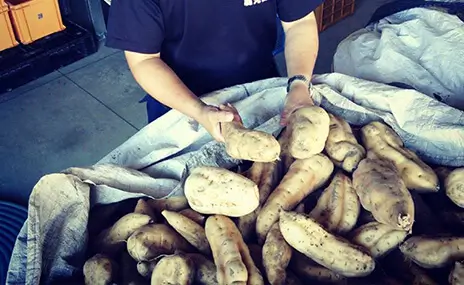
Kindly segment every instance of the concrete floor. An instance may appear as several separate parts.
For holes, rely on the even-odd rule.
[[[12,201],[27,205],[28,197],[34,185],[41,176],[72,166],[80,166],[93,164],[134,134],[146,124],[146,116],[145,105],[138,102],[145,94],[134,80],[127,66],[122,52],[102,47],[97,53],[10,92],[5,94],[0,94],[0,156],[2,160],[0,167],[0,199]],[[330,72],[333,55],[339,42],[352,32],[363,27],[377,8],[389,0],[358,0],[355,14],[343,20],[320,34],[320,50],[315,72],[319,74]],[[281,53],[276,59],[284,72],[284,59]]]

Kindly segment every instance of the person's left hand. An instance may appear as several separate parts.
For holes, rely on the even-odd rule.
[[[294,82],[286,98],[284,109],[281,115],[281,119],[280,123],[282,126],[286,126],[288,122],[288,119],[292,113],[301,108],[306,106],[310,106],[314,105],[310,92],[306,84],[302,82]]]

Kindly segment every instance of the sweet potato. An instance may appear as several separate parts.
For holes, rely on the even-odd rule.
[[[196,223],[192,220],[186,217],[179,213],[171,211],[165,210],[161,213],[172,228],[173,228],[184,238],[193,246],[206,255],[210,255],[211,253],[210,247],[206,236],[204,228]]]
[[[445,188],[446,194],[451,201],[458,206],[462,208],[464,208],[464,168],[458,168],[454,170],[446,177],[445,182]]]
[[[135,231],[127,240],[127,249],[130,255],[137,261],[149,261],[160,255],[167,254],[174,254],[177,250],[185,252],[191,252],[194,250],[188,242],[175,231],[165,224],[150,224],[142,227]]]
[[[281,147],[280,162],[281,160],[282,168],[282,174],[284,174],[287,172],[291,165],[295,160],[295,159],[291,154],[289,149],[290,141],[291,130],[288,128],[284,128],[280,134],[278,138],[278,141]]]
[[[316,154],[321,153],[324,149],[329,132],[330,120],[328,113],[323,108],[316,106],[302,107],[290,115],[288,125],[290,135],[289,140],[289,151],[292,156],[297,159],[306,159]]]
[[[304,201],[302,202],[297,206],[295,207],[294,211],[299,213],[303,213],[304,214],[306,210],[306,207]]]
[[[356,170],[353,174],[353,185],[364,209],[371,212],[374,217],[378,222],[386,224],[396,229],[407,231],[411,231],[414,221],[414,214],[415,210],[413,200],[411,195],[400,176],[398,171],[391,161],[379,159],[375,155],[368,152],[368,157],[361,162]]]
[[[380,122],[372,122],[362,128],[361,133],[362,141],[367,151],[373,151],[379,158],[389,160],[393,162],[397,168],[408,189],[412,190],[416,190],[424,192],[437,192],[439,189],[439,183],[438,178],[432,168],[425,163],[412,151],[406,148],[405,147],[400,137],[388,126]]]
[[[144,214],[149,216],[152,218],[153,222],[156,222],[156,216],[152,207],[143,199],[139,199],[134,209],[134,213]]]
[[[256,219],[261,208],[260,205],[256,210],[251,213],[244,216],[238,218],[236,221],[237,226],[244,240],[244,241],[248,242],[252,240],[253,239],[255,235],[255,231]]]
[[[245,241],[249,240],[253,237],[255,230],[256,220],[261,207],[265,202],[269,196],[272,190],[276,187],[279,182],[281,178],[282,167],[281,162],[265,163],[255,162],[251,167],[246,174],[248,178],[257,184],[259,191],[259,206],[251,213],[247,215],[237,218],[237,225]]]
[[[198,224],[204,227],[205,221],[206,221],[206,217],[203,215],[197,212],[192,209],[188,208],[188,209],[181,210],[179,213],[192,220]]]
[[[277,187],[271,194],[259,213],[256,224],[256,230],[258,237],[258,243],[263,244],[267,234],[274,223],[278,221],[280,211],[285,210],[292,210],[306,197],[312,192],[325,183],[329,178],[333,171],[334,167],[333,163],[324,154],[317,154],[310,158],[301,160],[297,160],[294,162]]]
[[[221,123],[221,131],[225,141],[226,152],[231,157],[235,159],[245,160],[259,162],[272,162],[278,159],[281,152],[280,145],[275,137],[271,134],[261,131],[247,129],[243,124],[240,118],[231,122],[225,122]],[[223,109],[238,113],[232,105],[229,104]]]
[[[260,271],[258,267],[254,262],[249,249],[245,242],[244,243],[243,239],[239,239],[239,246],[242,259],[248,271],[248,280],[247,284],[252,285],[264,285],[264,278],[261,271]]]
[[[180,211],[188,208],[189,206],[187,199],[183,196],[174,196],[170,197],[161,199],[150,199],[146,201],[150,207],[154,209],[156,213],[160,213],[164,210],[177,211],[175,212]]]
[[[263,259],[263,263],[266,273],[267,279],[271,285],[281,285],[285,283],[286,277],[286,272],[287,268],[292,256],[292,249],[288,243],[284,239],[280,230],[278,221],[271,228],[267,235],[262,251]]]
[[[324,190],[318,200],[317,204],[314,209],[310,212],[309,216],[315,220],[330,232],[338,234],[344,234],[350,231],[355,226],[359,216],[361,207],[360,204],[359,199],[354,188],[353,188],[351,179],[338,170],[329,186]]]
[[[150,279],[153,271],[155,267],[159,260],[160,259],[156,258],[150,261],[139,261],[137,264],[137,270],[139,274],[143,277],[147,279]]]
[[[259,205],[259,193],[258,186],[251,180],[239,174],[217,167],[201,166],[192,170],[191,174],[187,178],[185,182],[184,189],[185,195],[191,208],[196,211],[203,214],[218,214],[233,217],[238,217],[246,215],[254,211]]]
[[[290,246],[319,264],[337,273],[347,277],[360,277],[369,275],[375,269],[375,263],[372,257],[365,253],[362,248],[347,241],[328,232],[308,216],[294,212],[281,211],[279,225],[284,238]]]
[[[102,231],[96,238],[94,242],[94,248],[99,252],[111,255],[115,254],[124,244],[124,243],[129,237],[132,233],[142,226],[150,224],[154,222],[150,216],[144,214],[134,213],[128,213],[119,219],[113,226]]]
[[[86,285],[109,285],[113,282],[117,275],[118,267],[114,261],[107,256],[103,254],[96,254],[90,258],[86,261],[83,267],[84,281]]]
[[[463,261],[456,261],[449,275],[448,282],[449,280],[450,285],[463,285],[464,283],[464,265]]]
[[[294,251],[289,267],[292,271],[296,273],[301,279],[308,280],[312,280],[320,282],[329,283],[339,283],[347,279],[339,274],[331,270],[321,266],[316,263],[298,251]]]
[[[195,284],[200,285],[218,285],[217,276],[217,269],[215,263],[210,260],[204,256],[200,254],[192,253],[187,255],[194,263],[196,267]]]
[[[372,257],[377,258],[381,257],[388,253],[392,250],[399,246],[399,244],[403,242],[407,235],[407,232],[393,228],[391,226],[383,224],[376,222],[371,222],[360,227],[354,230],[352,234],[351,241],[355,244],[357,244],[368,250],[368,251]]]
[[[349,124],[343,118],[330,114],[329,113],[330,121],[330,128],[327,140],[325,145],[325,149],[328,155],[337,166],[350,173],[354,171],[359,163],[366,156],[366,150],[360,145],[355,137]]]
[[[185,285],[189,285],[193,284],[195,275],[195,266],[191,260],[184,255],[180,254],[176,254],[162,257],[154,269],[151,278],[151,285],[161,285],[168,284]]]
[[[401,244],[399,248],[404,255],[420,266],[427,269],[432,268],[439,268],[444,267],[456,261],[464,259],[464,237],[435,237],[415,236],[408,239],[403,243]]]
[[[244,242],[237,227],[230,218],[220,215],[209,216],[206,222],[205,229],[207,237],[211,247],[215,264],[217,268],[217,279],[219,284],[264,284],[262,276],[259,270],[254,263],[252,259],[248,248]]]

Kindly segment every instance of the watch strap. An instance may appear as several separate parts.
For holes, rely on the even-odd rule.
[[[302,81],[307,84],[309,90],[312,86],[310,79],[309,81],[304,75],[296,75],[289,78],[287,84],[287,93],[290,92],[291,86],[293,82],[298,81]]]

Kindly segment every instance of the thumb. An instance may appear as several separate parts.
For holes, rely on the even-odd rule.
[[[218,122],[229,122],[233,121],[234,117],[234,114],[230,112],[226,111],[220,111],[218,110],[214,112],[212,117],[213,117],[214,120]]]
[[[286,126],[288,122],[289,111],[290,111],[288,107],[285,107],[281,114],[281,118],[280,123],[281,126]]]

